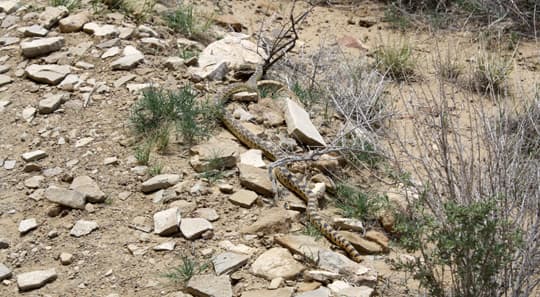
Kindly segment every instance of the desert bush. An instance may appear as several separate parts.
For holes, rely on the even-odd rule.
[[[163,15],[167,25],[172,29],[184,35],[189,38],[205,39],[211,24],[211,20],[202,20],[202,17],[195,13],[194,7],[191,5],[182,4],[178,4],[175,10],[167,12]]]
[[[410,102],[426,104],[437,113],[412,117],[413,135],[406,139],[396,138],[399,145],[392,145],[391,151],[405,153],[408,157],[406,163],[420,182],[411,184],[407,193],[408,209],[399,219],[397,230],[405,247],[418,253],[415,261],[401,264],[401,268],[408,269],[431,296],[530,296],[537,286],[540,261],[539,237],[540,231],[540,162],[532,155],[523,153],[527,136],[526,127],[530,127],[530,113],[515,112],[501,101],[492,111],[456,95],[449,95],[448,87],[441,79],[438,91],[413,89],[404,102],[410,114],[414,113]],[[464,120],[452,113],[450,107],[460,104],[471,114]],[[396,154],[396,167],[401,168],[403,157]],[[538,129],[531,138],[539,139]]]
[[[399,81],[409,79],[414,73],[415,65],[415,61],[412,54],[413,48],[406,42],[399,42],[395,43],[391,43],[380,45],[374,53],[377,68],[383,73],[387,73],[392,78]]]

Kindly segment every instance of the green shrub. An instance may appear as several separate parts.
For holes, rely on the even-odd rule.
[[[398,263],[398,267],[412,272],[415,279],[419,280],[421,286],[427,289],[431,296],[461,296],[465,297],[488,296],[496,296],[498,286],[497,276],[512,259],[512,255],[522,242],[520,233],[510,231],[509,222],[498,218],[495,211],[497,203],[493,199],[462,205],[452,202],[445,203],[442,212],[443,221],[437,219],[424,210],[417,209],[410,218],[398,220],[397,231],[400,235],[400,243],[410,251],[418,252],[422,255],[413,262],[405,263]],[[448,286],[448,279],[452,279],[452,283]]]
[[[405,80],[413,75],[415,67],[415,62],[412,55],[412,48],[407,42],[401,42],[403,43],[390,44],[379,46],[375,53],[376,66],[381,72],[386,73],[395,80]]]
[[[338,184],[336,188],[336,206],[342,210],[345,217],[356,218],[365,221],[377,221],[377,212],[385,207],[389,205],[388,197],[374,194],[365,193],[354,187],[346,184]]]
[[[50,0],[49,2],[51,6],[62,6],[66,7],[69,11],[71,11],[80,7],[81,5],[81,1],[79,0]]]
[[[209,266],[207,263],[201,264],[194,259],[190,257],[186,256],[182,256],[182,263],[180,266],[173,268],[173,270],[165,275],[167,278],[185,283],[191,279],[194,275],[199,274],[205,271]]]
[[[168,12],[164,14],[164,18],[168,26],[172,29],[184,35],[189,38],[204,38],[211,24],[211,20],[203,21],[199,17],[195,12],[193,6],[189,5],[179,4],[175,10]]]

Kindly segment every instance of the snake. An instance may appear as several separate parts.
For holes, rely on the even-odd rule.
[[[225,105],[230,98],[235,94],[241,92],[254,92],[258,93],[257,85],[262,76],[263,72],[262,65],[258,65],[254,72],[246,82],[240,82],[231,84],[215,95],[214,102],[223,109],[220,115],[220,119],[224,126],[243,144],[252,149],[259,149],[266,158],[273,162],[285,156],[276,148],[274,144],[259,137],[248,130],[226,110]],[[314,226],[329,240],[347,252],[348,255],[356,262],[362,262],[363,258],[350,242],[329,225],[318,213],[318,194],[300,183],[294,175],[284,166],[277,166],[272,169],[272,173],[281,184],[304,200],[307,204],[306,209],[306,215],[310,223]],[[264,81],[268,83],[272,81]]]

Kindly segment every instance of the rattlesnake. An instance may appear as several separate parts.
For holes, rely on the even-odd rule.
[[[284,186],[307,202],[306,214],[310,222],[323,234],[332,242],[346,251],[354,261],[361,262],[363,258],[347,239],[342,236],[321,218],[318,213],[318,196],[306,187],[301,185],[294,176],[283,166],[278,166],[273,169],[272,173]],[[254,134],[245,128],[224,108],[221,114],[221,120],[226,128],[245,145],[253,149],[258,149],[262,151],[265,157],[272,161],[285,157],[280,151],[276,149],[274,144],[264,140]],[[215,103],[222,107],[227,102],[232,95],[242,91],[257,92],[258,81],[262,76],[262,67],[258,66],[253,74],[247,82],[243,83],[235,83],[227,87],[216,95],[215,99]]]

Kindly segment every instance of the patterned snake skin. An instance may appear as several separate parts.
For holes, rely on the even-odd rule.
[[[347,239],[342,236],[321,218],[318,212],[318,196],[309,189],[298,182],[294,175],[283,166],[279,166],[274,168],[272,172],[275,176],[284,186],[307,202],[306,214],[310,222],[323,234],[332,242],[346,251],[354,261],[361,262],[363,258]],[[285,157],[280,151],[276,149],[274,144],[264,140],[255,135],[242,126],[224,107],[220,117],[225,127],[247,147],[261,150],[266,158],[272,161],[276,161],[281,157]],[[257,82],[262,76],[262,67],[258,66],[255,72],[246,83],[235,83],[229,86],[215,96],[215,104],[222,106],[226,103],[233,94],[244,91],[253,92],[257,92]]]

